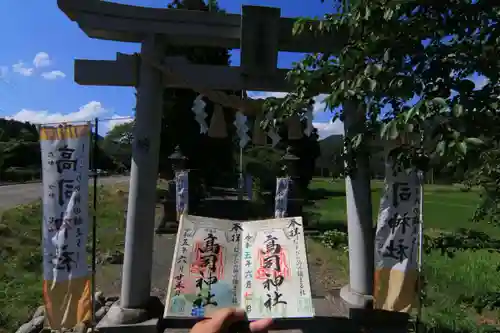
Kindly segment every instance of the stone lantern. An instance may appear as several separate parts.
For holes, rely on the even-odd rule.
[[[286,176],[290,178],[288,195],[287,216],[302,216],[302,212],[303,202],[302,194],[300,190],[299,177],[299,164],[300,158],[295,155],[292,147],[288,145],[285,155],[281,159],[281,163]]]
[[[296,156],[293,152],[293,148],[289,145],[286,150],[285,155],[282,156],[281,160],[282,168],[285,173],[285,175],[291,178],[291,179],[299,177],[298,176],[298,165],[299,157]]]
[[[172,154],[168,157],[171,162],[172,168],[174,175],[174,179],[168,180],[168,189],[166,197],[162,198],[161,201],[163,208],[163,215],[160,223],[157,229],[156,228],[156,233],[160,234],[167,233],[176,233],[178,228],[178,224],[176,208],[176,185],[175,176],[176,172],[180,171],[185,170],[187,158],[182,153],[179,146],[177,146]]]
[[[180,149],[180,146],[176,146],[173,153],[168,157],[171,161],[172,165],[172,169],[174,173],[178,171],[185,170],[186,168],[187,157],[185,157],[182,153]]]

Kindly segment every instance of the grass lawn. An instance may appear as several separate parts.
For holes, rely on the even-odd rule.
[[[15,332],[19,326],[28,320],[38,305],[42,303],[42,276],[41,224],[42,214],[41,200],[28,205],[24,205],[4,212],[0,220],[0,333]],[[97,238],[97,252],[104,253],[122,247],[124,240],[124,219],[125,195],[116,187],[104,188],[100,187],[98,191],[99,199],[97,214],[98,231]]]
[[[426,306],[423,310],[423,319],[427,327],[433,328],[437,331],[470,332],[477,332],[487,327],[477,327],[483,324],[496,326],[500,324],[500,310],[486,311],[481,315],[477,314],[472,308],[460,301],[465,297],[469,297],[488,292],[500,292],[500,273],[496,270],[500,263],[500,254],[483,251],[465,251],[457,253],[455,257],[449,258],[438,251],[434,251],[424,257],[424,274],[427,281],[426,291],[427,297]],[[435,235],[441,232],[456,232],[461,228],[468,228],[483,232],[496,239],[500,239],[500,229],[486,223],[474,223],[470,222],[478,200],[478,194],[474,192],[462,192],[457,186],[428,185],[424,186],[424,226],[426,235]],[[314,179],[311,188],[313,189],[314,205],[306,209],[313,214],[321,228],[326,228],[330,226],[345,227],[346,215],[345,193],[343,181],[334,182],[323,179]],[[382,187],[382,182],[373,182],[372,197],[374,219],[377,215]],[[343,251],[333,250],[339,256],[348,256]]]
[[[468,305],[461,303],[462,298],[488,292],[500,292],[500,273],[495,270],[500,264],[500,254],[483,251],[466,251],[457,254],[452,260],[434,251],[424,258],[424,272],[428,284],[426,288],[427,304],[423,312],[425,323],[437,331],[468,332],[478,332],[480,324],[498,325],[500,312],[494,310],[478,315]],[[41,206],[38,202],[5,211],[0,222],[0,333],[13,332],[28,319],[42,299],[42,254],[40,244]],[[461,192],[458,187],[446,186],[426,186],[424,205],[425,227],[426,233],[433,235],[443,231],[454,232],[461,228],[470,228],[487,233],[489,236],[500,239],[500,230],[486,223],[473,224],[469,221],[478,200],[476,192]],[[124,239],[124,212],[127,194],[120,190],[123,186],[99,188],[98,225],[98,252],[104,253],[122,248]],[[323,228],[345,227],[346,216],[344,183],[315,178],[311,186],[315,204],[306,208],[308,212],[316,215],[318,224]],[[324,279],[321,283],[331,288],[345,284],[348,280],[348,261],[347,252],[340,250],[327,251],[319,243],[309,240],[308,250],[317,253],[316,264],[319,268],[319,273]],[[374,216],[376,216],[380,199],[381,183],[375,181],[372,193]]]

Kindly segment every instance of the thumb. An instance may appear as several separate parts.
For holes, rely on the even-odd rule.
[[[224,308],[214,313],[211,319],[202,322],[203,326],[203,333],[218,333],[223,332],[232,324],[240,321],[245,320],[245,313],[243,309],[231,308]]]

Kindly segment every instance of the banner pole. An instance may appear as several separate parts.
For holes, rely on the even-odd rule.
[[[95,118],[95,124],[93,140],[92,157],[93,186],[94,187],[93,196],[93,210],[92,233],[92,277],[91,289],[92,297],[92,332],[94,332],[95,327],[97,323],[95,321],[95,317],[96,301],[95,297],[96,291],[96,285],[95,281],[96,275],[96,239],[97,223],[96,225],[97,217],[97,163],[98,135],[98,118]]]
[[[422,277],[423,259],[422,261],[423,253],[423,243],[424,239],[423,234],[423,209],[424,193],[423,189],[424,179],[424,173],[420,170],[418,174],[419,176],[420,197],[419,210],[419,229],[418,263],[418,275],[417,279],[418,295],[418,305],[416,323],[416,332],[419,333],[420,331],[420,325],[422,317],[422,307],[423,309],[422,300],[422,288],[423,290],[422,281]]]

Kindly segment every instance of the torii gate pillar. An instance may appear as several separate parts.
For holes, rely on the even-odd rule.
[[[120,304],[122,308],[144,308],[150,297],[153,248],[155,210],[156,200],[156,188],[158,169],[162,112],[162,91],[161,72],[156,69],[145,61],[143,61],[140,69],[138,83],[133,145],[126,228],[124,261],[123,268]],[[153,34],[142,40],[141,55],[154,59],[160,55],[160,44]]]
[[[351,307],[360,308],[371,308],[373,303],[374,249],[374,237],[372,217],[372,207],[371,198],[369,156],[361,154],[356,157],[356,172],[352,175],[347,174],[345,179],[348,229],[349,264],[349,285],[344,286],[341,290],[340,295]],[[352,137],[359,132],[359,123],[364,121],[365,113],[357,101],[348,101],[343,105],[345,116],[344,122],[345,136]]]

